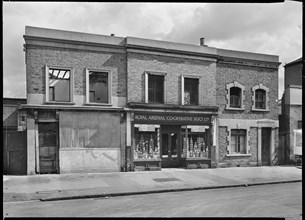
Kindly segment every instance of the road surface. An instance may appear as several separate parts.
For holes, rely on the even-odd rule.
[[[245,187],[217,189],[189,191],[165,193],[141,195],[126,196],[106,198],[84,199],[46,202],[39,201],[17,202],[10,202],[4,203],[4,217],[285,217],[286,219],[297,220],[302,219],[302,183],[297,183],[275,184]]]

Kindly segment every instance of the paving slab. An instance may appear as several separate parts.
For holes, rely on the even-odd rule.
[[[119,196],[136,194],[170,192],[174,191],[193,190],[227,187],[233,187],[248,186],[260,184],[271,184],[278,183],[302,181],[302,171],[301,167],[287,166],[274,166],[270,167],[265,166],[261,167],[238,167],[207,169],[196,169],[192,170],[184,169],[162,169],[162,171],[115,172],[114,173],[62,174],[35,175],[21,176],[3,176],[3,193],[3,202],[35,200],[47,201],[69,199],[92,198],[96,197]]]

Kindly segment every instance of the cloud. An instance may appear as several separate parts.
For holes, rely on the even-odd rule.
[[[125,37],[129,36],[199,45],[199,39],[204,36],[208,45],[212,47],[253,52],[279,55],[282,62],[289,62],[301,57],[302,21],[302,4],[298,2],[292,2],[265,4],[237,4],[175,3],[131,3],[65,2],[3,2],[3,42],[4,48],[3,52],[4,70],[3,76],[4,80],[4,97],[12,94],[25,96],[25,70],[23,46],[24,42],[23,38],[25,25],[97,34],[109,35],[113,33],[117,36]],[[18,82],[19,87],[15,86]],[[280,81],[282,77],[280,72]]]

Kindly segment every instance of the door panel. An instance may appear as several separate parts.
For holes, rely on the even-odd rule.
[[[271,135],[271,129],[269,128],[262,128],[262,165],[268,166],[269,164],[270,166],[270,153]]]
[[[171,129],[163,129],[161,132],[162,136],[161,134],[162,140],[161,138],[162,145],[161,143],[162,149],[162,167],[178,167],[180,162],[181,156],[180,158],[179,138],[179,127],[176,126]]]
[[[40,123],[38,128],[39,132],[39,164],[40,172],[41,174],[48,173],[59,173],[58,164],[58,150],[59,152],[58,145],[58,123]]]

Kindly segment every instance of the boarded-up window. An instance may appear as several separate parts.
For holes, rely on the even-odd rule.
[[[64,148],[120,148],[120,139],[121,141],[120,130],[121,125],[120,122],[120,113],[111,113],[89,112],[61,112],[59,121],[60,131],[60,146]]]

